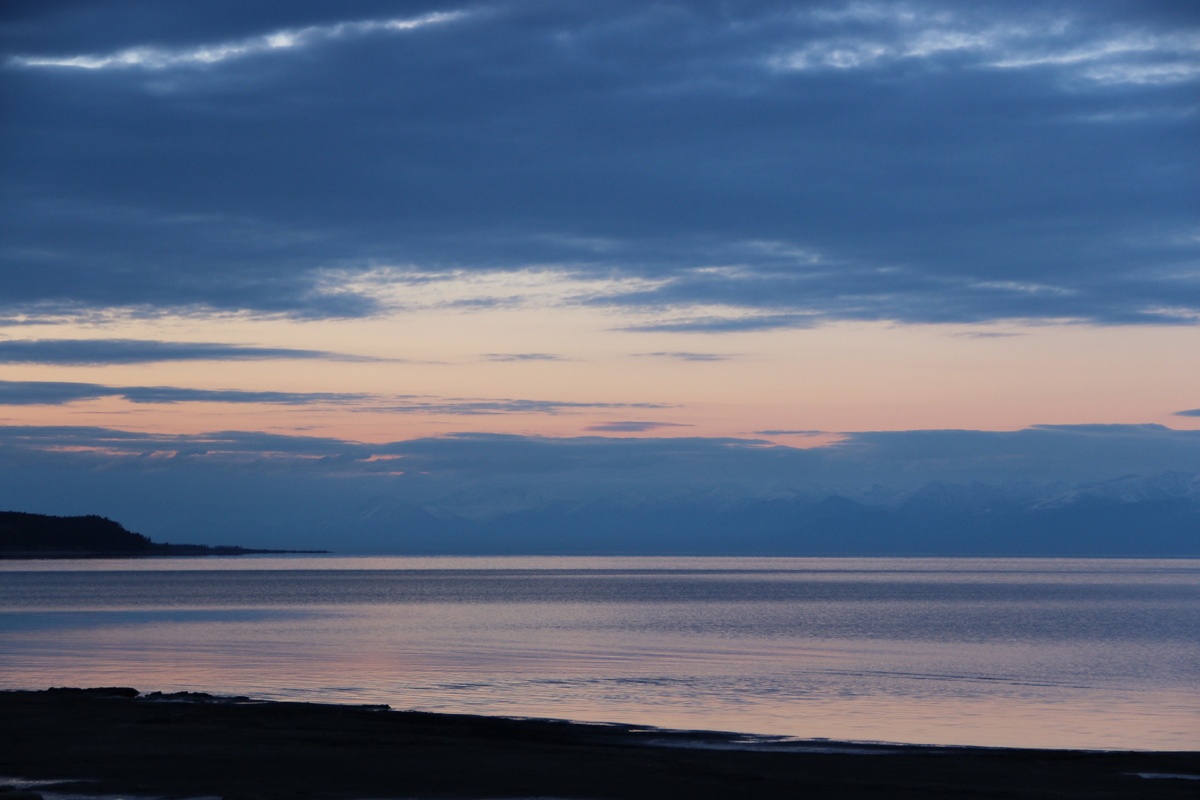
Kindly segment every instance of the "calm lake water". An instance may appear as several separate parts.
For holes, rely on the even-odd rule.
[[[239,558],[0,562],[0,688],[127,685],[147,691],[193,690],[267,698],[389,704],[397,708],[640,723],[674,728],[715,729],[801,737],[922,743],[1094,748],[1200,749],[1200,560],[243,557]]]

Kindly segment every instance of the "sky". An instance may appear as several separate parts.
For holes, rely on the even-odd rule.
[[[780,486],[916,485],[926,480],[1095,480],[1200,467],[1200,6],[1189,2],[568,2],[207,2],[9,0],[0,11],[0,468],[11,479],[0,505],[49,513],[138,512],[137,475],[235,469],[252,483],[282,468],[372,481],[376,492],[404,494],[417,475],[448,487],[521,480],[527,495],[566,457],[592,492],[601,464],[652,487],[730,479],[750,493]],[[149,527],[186,512],[167,503]]]

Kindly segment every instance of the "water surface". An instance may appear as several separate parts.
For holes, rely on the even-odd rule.
[[[1200,560],[660,558],[361,558],[298,556],[268,557],[0,562],[0,688],[42,688],[52,685],[133,685],[145,691],[194,690],[282,699],[385,703],[399,708],[604,721],[840,739],[925,743],[1097,748],[1200,749]]]

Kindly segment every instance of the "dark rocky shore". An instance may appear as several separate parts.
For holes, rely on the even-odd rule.
[[[158,543],[141,534],[130,531],[117,522],[97,515],[63,517],[10,511],[0,511],[0,559],[67,559],[90,558],[127,558],[165,556],[228,556],[265,554],[324,553],[328,551],[271,550],[246,548],[241,546]]]
[[[730,734],[662,731],[638,727],[405,712],[376,707],[254,701],[197,694],[140,695],[133,689],[53,689],[45,691],[0,692],[0,774],[9,778],[70,780],[39,791],[64,793],[131,793],[172,797],[277,798],[457,797],[462,798],[881,798],[982,797],[1029,798],[1195,798],[1200,782],[1179,777],[1144,778],[1138,774],[1200,775],[1200,753],[1097,752],[746,742]]]

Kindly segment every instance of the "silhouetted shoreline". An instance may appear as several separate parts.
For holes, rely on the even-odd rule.
[[[9,511],[0,512],[0,559],[61,559],[130,558],[176,556],[233,556],[263,554],[326,554],[325,550],[279,550],[246,548],[241,546],[158,543],[143,535],[128,530],[118,522],[97,515],[75,516],[58,516]]]
[[[725,733],[672,731],[636,726],[395,711],[387,707],[263,701],[189,693],[143,695],[129,688],[0,691],[0,786],[8,779],[71,781],[42,788],[46,791],[93,793],[116,792],[191,797],[257,798],[454,797],[669,798],[792,797],[893,798],[985,796],[1056,798],[1191,798],[1199,784],[1184,777],[1200,775],[1200,753],[1062,751],[783,741]]]
[[[215,546],[161,544],[145,551],[131,552],[51,550],[37,551],[0,551],[0,560],[57,560],[80,559],[135,559],[161,557],[188,557],[203,556],[226,557],[250,555],[326,555],[332,552],[324,550],[284,550],[245,548],[236,546]]]

